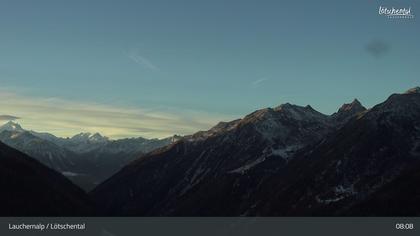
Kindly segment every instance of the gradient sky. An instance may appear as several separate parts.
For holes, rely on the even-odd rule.
[[[97,131],[114,138],[135,136],[164,137],[173,134],[187,134],[210,127],[219,121],[237,118],[260,108],[274,106],[287,102],[302,105],[310,104],[316,109],[327,114],[333,113],[344,103],[357,97],[367,108],[383,101],[392,93],[401,92],[420,84],[420,4],[418,0],[381,1],[373,0],[347,1],[319,1],[217,0],[89,1],[40,1],[0,0],[0,115],[17,116],[26,128],[67,136],[84,131]],[[388,7],[411,7],[415,19],[389,19],[377,13],[380,5]],[[379,48],[376,54],[367,48]]]

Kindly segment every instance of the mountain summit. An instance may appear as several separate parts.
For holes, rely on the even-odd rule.
[[[8,122],[2,126],[0,128],[0,132],[7,131],[22,132],[26,131],[17,123],[12,121],[10,121]]]
[[[345,104],[342,105],[338,111],[339,112],[346,112],[350,111],[355,112],[360,112],[366,110],[366,108],[356,99],[354,99],[351,103]]]
[[[101,135],[102,134],[96,133],[92,134],[88,132],[89,133],[80,133],[70,138],[71,141],[80,142],[84,142],[101,143],[106,142],[110,139],[109,138]]]
[[[413,88],[412,88],[406,91],[405,94],[407,94],[420,93],[420,87],[418,86]]]
[[[342,124],[346,122],[351,118],[358,114],[367,110],[357,99],[354,99],[351,103],[347,103],[342,105],[337,112],[331,115],[331,117],[335,122],[340,123]]]

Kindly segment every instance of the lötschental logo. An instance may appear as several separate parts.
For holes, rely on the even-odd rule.
[[[387,7],[380,6],[379,9],[379,15],[383,15],[391,19],[410,19],[414,18],[414,14],[412,9],[411,7],[405,8]]]

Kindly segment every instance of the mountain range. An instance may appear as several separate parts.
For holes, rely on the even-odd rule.
[[[300,106],[287,103],[277,107],[258,110],[242,118],[228,122],[221,122],[208,130],[181,137],[176,136],[161,140],[133,139],[111,140],[99,134],[80,134],[70,138],[59,138],[49,134],[26,131],[16,123],[10,122],[0,128],[0,141],[29,155],[33,158],[0,143],[0,161],[7,160],[8,166],[0,174],[9,173],[6,181],[0,182],[0,187],[6,191],[11,188],[11,194],[1,196],[5,200],[20,193],[11,183],[31,178],[39,179],[40,189],[51,187],[52,194],[65,193],[70,199],[55,198],[60,202],[75,201],[80,204],[79,213],[68,209],[48,211],[48,215],[64,215],[91,214],[107,216],[416,216],[420,215],[420,191],[417,187],[420,180],[420,88],[416,87],[400,94],[393,94],[385,101],[369,109],[365,108],[357,99],[341,107],[336,113],[329,115],[322,114],[309,106]],[[96,182],[86,189],[93,189],[88,195],[63,177],[70,173],[83,174],[94,177],[89,179]],[[44,176],[56,176],[57,180],[63,182],[60,189]],[[40,201],[43,205],[44,193],[35,192]],[[33,192],[29,187],[21,191]],[[29,185],[35,189],[38,183]],[[19,214],[23,211],[13,212],[9,214]],[[35,210],[29,215],[40,213]]]
[[[371,215],[375,216],[392,215],[420,215],[420,204],[415,202],[420,196],[415,186],[418,182],[420,163],[420,92],[418,87],[401,94],[393,94],[384,102],[366,110],[356,99],[351,104],[344,104],[337,112],[330,116],[319,113],[309,106],[300,106],[285,104],[278,107],[259,110],[241,119],[225,123],[220,123],[208,131],[188,136],[178,142],[152,152],[132,162],[91,192],[92,198],[104,215],[145,216],[316,216]]]
[[[175,136],[163,139],[127,138],[127,139],[112,140],[97,133],[93,134],[89,133],[81,133],[69,138],[65,138],[57,137],[51,134],[25,130],[17,123],[10,121],[0,127],[0,141],[38,160],[45,165],[61,173],[88,192],[90,190],[116,172],[126,164],[138,157],[152,150],[169,144],[179,138],[179,136]]]

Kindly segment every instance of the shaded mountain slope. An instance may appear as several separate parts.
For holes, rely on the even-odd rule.
[[[378,205],[365,212],[353,210],[356,206],[369,199],[374,203],[380,195],[379,191],[397,178],[403,176],[419,163],[420,155],[419,149],[420,139],[420,94],[414,93],[410,94],[394,94],[385,102],[376,106],[369,111],[349,121],[344,127],[315,147],[311,147],[301,151],[284,172],[275,174],[270,181],[266,181],[259,196],[269,196],[263,198],[263,204],[253,213],[259,215],[380,215],[384,212]],[[396,188],[387,194],[413,199],[414,195],[405,195]],[[398,211],[389,210],[388,215],[397,215]],[[418,183],[414,177],[410,185]],[[273,193],[272,189],[277,189]]]
[[[328,117],[314,110],[310,107],[301,107],[289,104],[285,104],[274,109],[268,108],[257,111],[240,120],[219,124],[205,132],[199,132],[165,148],[153,152],[132,163],[96,189],[92,193],[96,201],[107,214],[141,215],[211,215],[223,210],[223,215],[238,215],[237,211],[227,212],[226,208],[211,201],[204,203],[196,203],[194,207],[187,209],[183,207],[196,200],[199,195],[226,197],[231,196],[225,192],[233,188],[237,179],[243,179],[251,182],[259,179],[250,179],[244,174],[257,166],[266,166],[270,167],[261,172],[262,176],[269,174],[276,169],[286,164],[296,151],[305,146],[320,140],[323,136],[332,130]],[[242,198],[242,192],[238,192],[231,200],[237,202],[237,197]],[[275,161],[276,165],[270,166],[271,162]],[[205,208],[200,210],[198,206]]]
[[[94,211],[91,203],[87,195],[80,189],[60,174],[44,166],[32,158],[0,142],[0,187],[3,191],[0,195],[0,216],[82,216],[93,215]]]
[[[106,215],[136,215],[203,216],[233,216],[246,215],[275,216],[348,215],[379,215],[384,214],[379,198],[408,199],[414,200],[417,195],[408,188],[392,190],[391,186],[410,173],[410,169],[417,166],[420,158],[420,94],[415,90],[402,94],[394,94],[385,101],[369,110],[365,109],[357,100],[350,104],[345,104],[338,112],[330,117],[317,112],[309,106],[303,107],[285,104],[277,108],[259,110],[239,120],[221,123],[208,131],[199,132],[165,148],[153,152],[132,163],[90,193]],[[377,206],[365,212],[357,210],[368,201],[377,202]],[[400,213],[389,208],[388,216]],[[416,186],[416,177],[406,186]],[[417,214],[414,210],[406,214]]]

